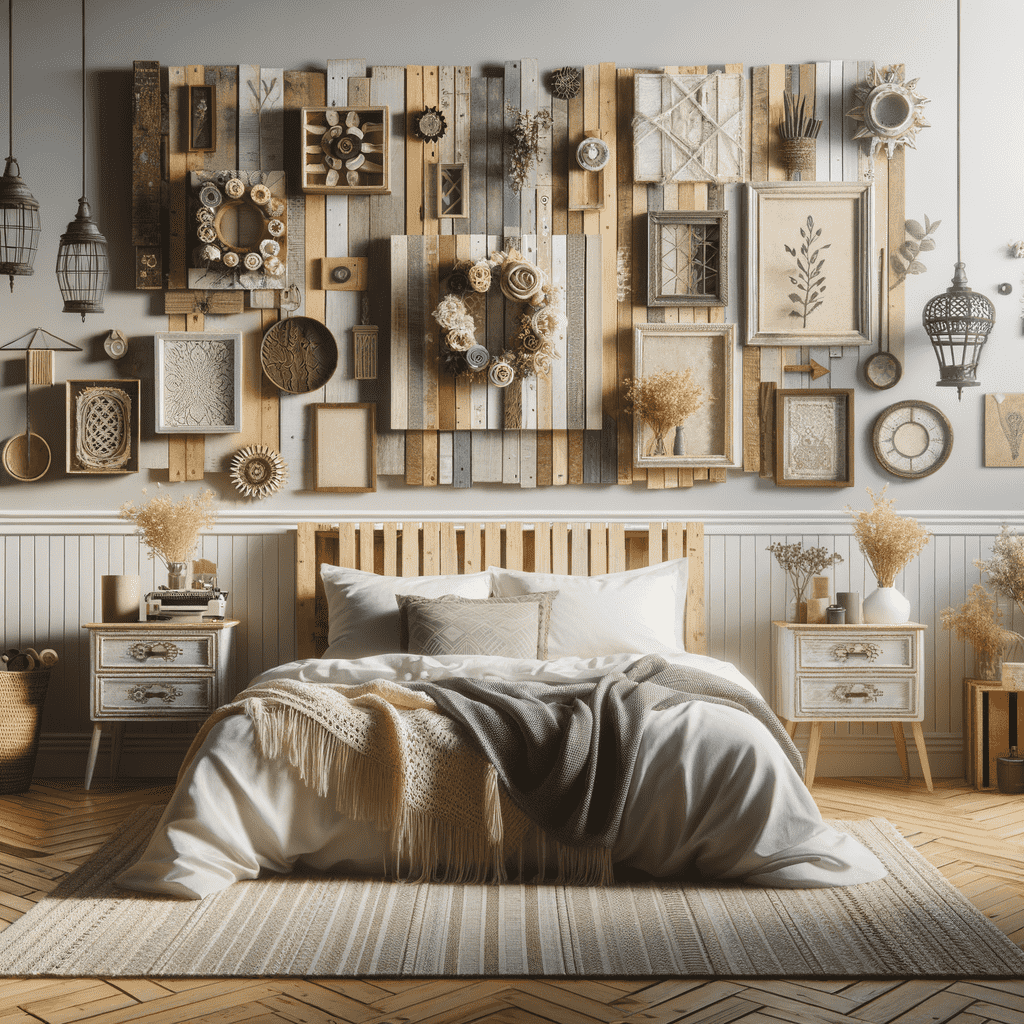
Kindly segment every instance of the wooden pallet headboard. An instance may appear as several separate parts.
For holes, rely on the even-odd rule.
[[[492,565],[511,569],[579,575],[598,575],[646,566],[685,555],[689,560],[683,636],[687,652],[706,654],[703,527],[702,523],[651,522],[646,530],[626,528],[623,523],[515,522],[469,522],[462,524],[443,522],[367,523],[299,524],[296,553],[296,657],[318,657],[327,647],[327,608],[319,571],[322,562],[394,576],[443,575],[478,572]]]

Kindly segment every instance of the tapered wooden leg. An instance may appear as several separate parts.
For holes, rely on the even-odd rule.
[[[915,721],[911,723],[914,738],[921,764],[923,774],[927,788],[930,792],[933,791],[933,785],[922,726],[920,722]]]
[[[810,725],[810,735],[806,760],[804,781],[808,789],[812,788],[814,781],[821,734],[822,721],[813,721]]]
[[[111,769],[110,773],[111,783],[117,777],[121,756],[124,727],[123,723],[118,722],[113,725],[111,744]]]
[[[892,729],[896,745],[897,752],[902,769],[904,781],[909,782],[910,776],[908,759],[903,726],[903,722],[891,722]]]
[[[784,720],[784,726],[791,739],[794,738],[798,723],[795,721],[788,721]]]
[[[98,754],[99,747],[102,735],[102,725],[95,722],[92,736],[86,770],[84,785],[85,791],[90,789],[92,779]]]

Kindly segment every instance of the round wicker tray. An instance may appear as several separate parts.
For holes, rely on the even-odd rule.
[[[338,347],[332,332],[317,320],[303,316],[293,316],[279,321],[270,327],[264,335],[260,353],[263,370],[268,379],[283,391],[294,394],[308,393],[324,386],[334,374],[338,361]]]
[[[0,794],[23,792],[29,789],[32,781],[39,739],[41,717],[51,674],[50,668],[18,672],[0,671]]]

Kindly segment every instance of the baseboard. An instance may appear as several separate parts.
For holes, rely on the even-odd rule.
[[[123,740],[118,777],[125,778],[175,779],[192,737],[185,735],[160,737],[151,735],[127,733]],[[40,739],[34,774],[38,778],[84,778],[91,738],[88,734],[44,734]],[[111,774],[110,737],[104,734],[94,774],[95,779],[109,779]]]
[[[886,723],[887,735],[869,736],[822,736],[816,768],[816,777],[888,777],[901,776],[902,772],[893,738]],[[925,741],[932,778],[965,778],[962,737],[954,734],[925,734]],[[920,761],[913,741],[906,728],[908,759],[911,777],[922,778]],[[805,757],[809,727],[799,726],[795,738],[796,745]]]

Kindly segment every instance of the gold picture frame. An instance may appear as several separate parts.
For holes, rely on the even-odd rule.
[[[314,477],[314,490],[321,492],[352,493],[376,491],[376,403],[318,403],[312,405],[313,427],[312,434]],[[345,452],[345,460],[338,459],[338,452]]]

